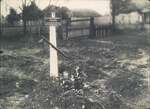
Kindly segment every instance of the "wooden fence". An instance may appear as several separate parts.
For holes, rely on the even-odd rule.
[[[69,18],[69,20],[68,18],[65,25],[64,24],[61,26],[65,26],[64,30],[67,40],[69,38],[75,37],[88,36],[89,36],[89,32],[90,34],[89,30],[90,26],[89,27],[90,19],[89,18],[85,19],[73,19]],[[87,24],[89,25],[86,25]]]
[[[73,38],[78,37],[83,37],[94,38],[98,38],[106,36],[109,36],[111,33],[112,27],[111,29],[111,24],[99,24],[95,23],[95,18],[93,17],[90,17],[86,18],[71,18],[65,19],[60,21],[60,26],[57,27],[57,34],[58,38],[65,39]],[[27,32],[33,34],[40,34],[44,33],[48,34],[48,26],[47,26],[43,24],[40,24],[36,25],[27,25]],[[14,35],[20,33],[24,34],[23,33],[23,26],[6,26],[2,28],[2,32],[4,36],[6,34],[10,35]]]
[[[96,33],[96,37],[101,37],[108,36],[112,34],[112,25],[98,25],[100,26],[96,26],[96,32],[95,30]]]
[[[24,34],[24,29],[22,25],[18,26],[3,26],[1,29],[2,35],[5,36],[14,36],[20,34]],[[40,28],[43,28],[39,25],[31,25],[33,26],[27,25],[27,31],[26,29],[27,33],[34,34],[40,34],[39,31],[40,33]]]
[[[72,19],[70,18],[63,21],[62,22],[61,27],[60,25],[58,34],[59,32],[61,33],[62,31],[62,34],[59,34],[61,37],[67,39],[75,37],[83,37],[85,36],[91,38],[101,37],[110,35],[111,33],[112,28],[110,27],[112,27],[111,24],[96,25],[94,19],[94,17],[90,17],[92,18],[82,18]]]

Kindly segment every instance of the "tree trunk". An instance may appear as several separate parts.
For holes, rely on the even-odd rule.
[[[23,20],[23,29],[24,35],[25,35],[27,31],[26,20]]]
[[[115,18],[116,12],[116,7],[117,3],[116,0],[111,0],[110,4],[111,2],[110,7],[111,5],[111,10],[112,22],[112,31],[115,32],[116,20],[116,16]]]
[[[1,0],[0,1],[0,37],[2,34],[2,19],[1,21],[2,17],[1,9],[2,11],[1,6]]]
[[[23,29],[24,35],[25,35],[27,31],[25,30],[27,30],[26,21],[26,17],[25,17],[27,12],[26,11],[26,0],[24,1],[22,1],[22,6],[23,8],[22,13],[23,17],[22,15],[23,25]]]
[[[112,24],[114,28],[115,26],[115,22],[116,24],[115,19],[115,15],[112,15]]]
[[[116,26],[116,18],[115,13],[115,9],[112,9],[112,31],[115,32]]]

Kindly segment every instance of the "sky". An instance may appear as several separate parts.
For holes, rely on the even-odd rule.
[[[44,9],[47,5],[48,7],[49,3],[59,6],[65,6],[69,8],[70,9],[91,9],[95,11],[96,11],[102,15],[109,14],[110,14],[110,5],[109,1],[111,0],[35,0],[39,8]],[[4,16],[8,14],[9,12],[9,8],[11,7],[15,8],[18,12],[20,12],[21,4],[22,4],[22,0],[2,0],[2,13]]]

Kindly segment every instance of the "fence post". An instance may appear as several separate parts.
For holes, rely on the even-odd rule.
[[[3,27],[1,23],[0,25],[0,36],[4,35],[3,34]]]
[[[42,35],[41,34],[41,23],[39,19],[38,24],[38,36]]]
[[[57,35],[61,41],[62,39],[63,41],[63,28],[62,23],[59,27],[58,25],[57,31]]]
[[[68,18],[66,21],[66,39],[68,39]]]
[[[90,34],[89,38],[95,38],[96,36],[96,30],[94,22],[94,17],[91,17],[90,20],[90,28],[89,32],[90,30]]]
[[[68,39],[69,35],[69,29],[68,29],[71,22],[71,18],[67,18],[66,21],[66,39]]]

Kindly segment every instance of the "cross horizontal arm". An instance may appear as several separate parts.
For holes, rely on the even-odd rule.
[[[66,58],[72,61],[73,59],[67,56],[60,50],[47,40],[44,36],[40,36],[43,40],[53,48],[59,53]]]

